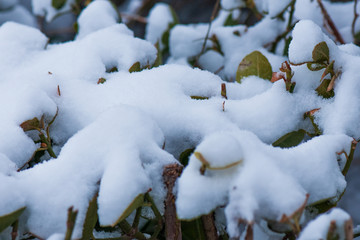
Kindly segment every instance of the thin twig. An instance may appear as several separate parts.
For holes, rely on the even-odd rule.
[[[128,20],[133,21],[139,22],[145,24],[147,24],[147,18],[139,15],[133,14],[124,13],[120,13],[122,19],[123,18],[124,18]]]
[[[18,235],[18,232],[19,220],[16,220],[12,225],[11,239],[14,240],[16,240]]]
[[[42,238],[39,236],[31,232],[27,232],[26,235],[28,234],[29,235],[32,237],[33,237],[39,240],[44,240],[46,239]]]
[[[354,0],[354,17],[352,22],[352,26],[351,29],[354,42],[355,42],[355,24],[357,19],[359,15],[357,12],[357,0]]]
[[[219,8],[220,0],[217,0],[213,9],[213,10],[208,27],[207,31],[202,47],[200,54],[198,56],[202,55],[204,53],[206,46],[207,41],[209,37],[210,32],[213,20],[215,19],[216,13],[217,13]]]
[[[331,29],[337,41],[341,44],[345,44],[345,42],[343,38],[339,32],[335,25],[321,1],[322,0],[317,0],[318,3],[320,7],[322,13],[328,25]]]

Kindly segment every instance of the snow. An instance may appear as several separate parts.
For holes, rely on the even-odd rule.
[[[150,10],[149,15],[147,19],[146,32],[145,39],[154,44],[159,43],[160,45],[160,49],[164,49],[164,44],[162,41],[162,37],[165,32],[168,31],[171,24],[175,24],[175,20],[173,18],[171,11],[170,6],[164,3],[156,3],[152,9]]]
[[[11,8],[0,12],[0,24],[2,24],[8,21],[12,21],[27,25],[34,27],[38,26],[37,25],[35,17],[31,15],[31,13],[24,7],[20,5],[16,5],[12,7],[9,7]],[[7,2],[5,1],[4,1],[0,3]]]
[[[185,149],[196,148],[177,183],[175,191],[177,214],[181,219],[192,219],[220,208],[224,211],[228,233],[234,238],[243,235],[238,225],[240,220],[255,224],[258,240],[270,235],[263,225],[265,220],[279,221],[284,214],[290,216],[302,206],[309,195],[307,206],[329,199],[335,203],[346,189],[346,182],[342,172],[346,160],[337,154],[344,151],[348,154],[352,140],[360,137],[360,102],[358,74],[360,49],[352,44],[337,46],[322,28],[322,19],[314,18],[315,3],[305,0],[296,2],[295,20],[307,18],[298,22],[293,30],[289,53],[290,62],[298,64],[311,61],[313,48],[320,42],[325,41],[330,50],[330,60],[335,60],[334,70],[342,72],[334,84],[335,98],[325,100],[315,92],[323,71],[311,72],[305,65],[291,66],[296,87],[293,93],[287,92],[283,80],[274,83],[256,76],[250,76],[243,79],[241,84],[233,81],[240,61],[252,51],[258,50],[268,58],[273,70],[277,71],[286,58],[268,51],[274,39],[286,29],[287,22],[274,18],[291,1],[277,0],[255,0],[261,12],[268,12],[257,24],[249,28],[244,25],[229,27],[222,26],[226,11],[222,11],[210,30],[210,38],[216,36],[222,49],[214,49],[215,43],[209,39],[200,57],[209,24],[177,25],[170,31],[168,64],[153,69],[157,51],[153,44],[159,41],[173,19],[168,5],[159,3],[151,10],[148,20],[146,40],[137,39],[131,30],[119,22],[118,14],[109,1],[97,0],[88,5],[78,18],[79,32],[74,41],[57,44],[49,43],[48,38],[37,29],[12,22],[4,23],[0,28],[0,50],[4,57],[0,59],[0,101],[4,103],[0,107],[0,183],[0,216],[26,206],[26,210],[20,222],[20,228],[51,240],[63,238],[66,228],[67,209],[72,206],[79,211],[73,237],[80,238],[89,201],[98,193],[98,212],[100,224],[106,226],[113,225],[136,197],[149,191],[162,214],[164,210],[163,202],[166,192],[162,177],[163,166],[174,162]],[[50,135],[57,158],[44,155],[42,163],[23,171],[17,172],[40,146],[36,131],[25,133],[19,125],[27,120],[44,116],[45,125],[49,123],[58,110],[58,115],[50,129]],[[307,137],[296,147],[283,149],[270,145],[286,133],[302,129],[314,134],[314,129],[309,120],[304,118],[304,113],[319,108],[314,119],[324,134],[313,138]],[[350,217],[338,208],[309,223],[299,239],[310,239],[315,235],[323,238],[332,219],[340,225]],[[49,19],[70,8],[71,0],[59,11],[52,8],[48,0],[33,0],[33,11]],[[220,2],[224,9],[240,8],[244,2],[224,0]],[[129,73],[129,68],[138,62],[142,71]],[[349,19],[341,21],[335,18],[344,33]],[[202,69],[189,67],[189,62],[195,59]],[[226,84],[227,99],[221,95],[221,84]],[[332,13],[337,5],[326,3]],[[351,5],[345,4],[340,10],[348,9]],[[98,85],[99,77],[107,81]],[[314,9],[305,14],[305,10],[310,6]],[[109,72],[114,66],[119,71]],[[33,26],[30,19],[23,20]]]
[[[201,52],[206,33],[208,27],[207,23],[202,25],[196,25],[192,27],[181,25],[176,25],[170,32],[169,44],[170,46],[170,54],[175,58],[189,57],[193,57],[197,55]]]
[[[292,33],[293,38],[294,40],[290,43],[289,50],[289,58],[292,63],[297,64],[305,62],[312,62],[312,50],[313,50],[310,46],[314,46],[323,41],[325,41],[325,36],[322,32],[319,26],[318,26],[313,22],[309,20],[302,20],[297,24]]]
[[[81,13],[77,20],[78,24],[78,28],[79,30],[77,35],[77,39],[80,39],[91,33],[104,28],[109,27],[119,22],[119,14],[110,1],[106,0],[96,0],[98,1],[91,2]]]
[[[29,215],[29,227],[42,236],[48,236],[54,232],[64,232],[65,228],[67,207],[72,206],[79,211],[77,221],[76,236],[80,236],[82,223],[84,219],[88,203],[95,193],[99,190],[99,196],[98,200],[99,208],[98,212],[101,225],[112,225],[136,196],[147,191],[151,188],[155,189],[159,186],[162,190],[161,182],[156,182],[156,178],[151,180],[144,169],[153,164],[158,172],[165,164],[175,161],[171,155],[164,152],[161,148],[164,140],[161,131],[154,122],[141,112],[125,106],[119,106],[108,110],[102,114],[91,124],[73,136],[63,147],[57,159],[46,162],[30,170],[19,173],[17,178],[23,188],[22,193],[26,199]],[[154,154],[150,162],[147,157],[142,164],[142,156],[145,150]],[[122,118],[121,125],[118,121]],[[42,198],[45,194],[48,198]],[[136,176],[132,173],[136,171]],[[62,196],[67,196],[65,200]]]
[[[304,202],[306,193],[310,194],[309,204],[324,199],[334,196],[339,196],[343,191],[346,185],[344,178],[338,166],[336,152],[346,149],[350,149],[351,138],[344,135],[331,135],[315,138],[295,148],[289,149],[280,149],[271,147],[263,143],[252,133],[244,131],[211,135],[207,138],[196,148],[194,152],[200,152],[208,161],[214,165],[220,161],[224,165],[242,159],[243,163],[224,170],[210,170],[202,176],[200,171],[201,163],[194,155],[190,158],[190,162],[179,180],[179,184],[177,204],[179,218],[191,219],[200,214],[207,214],[216,207],[227,203],[226,211],[231,235],[236,235],[235,231],[237,224],[237,219],[243,219],[251,222],[258,218],[280,220],[282,214],[290,215],[298,209]],[[224,142],[227,146],[221,148],[215,139]],[[237,149],[231,151],[234,155],[230,155],[230,149],[238,145]],[[318,175],[324,176],[318,179]],[[315,170],[317,175],[312,174]]]
[[[74,3],[75,5],[75,0],[67,0],[64,5],[61,9],[55,9],[52,5],[52,0],[31,0],[32,6],[32,12],[36,15],[40,16],[45,17],[46,21],[50,22],[52,20],[57,16],[66,12],[71,11],[71,7]]]
[[[16,0],[4,0],[2,1],[1,1],[0,5],[0,9],[3,10],[9,9],[9,8],[13,7],[18,4],[18,1]]]
[[[351,221],[349,214],[348,214],[342,210],[337,208],[334,208],[328,213],[320,216],[315,219],[308,224],[302,233],[299,238],[299,240],[321,239],[325,239],[327,236],[331,222],[334,221],[336,225],[336,231],[339,235],[339,239],[345,239],[345,224],[347,221]]]

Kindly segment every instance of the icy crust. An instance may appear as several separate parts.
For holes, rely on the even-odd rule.
[[[351,138],[345,135],[330,135],[317,137],[297,147],[290,149],[284,149],[274,148],[261,142],[253,133],[246,131],[221,132],[207,137],[194,151],[199,152],[207,159],[211,166],[220,162],[230,167],[217,170],[208,169],[202,176],[200,169],[203,164],[196,158],[196,154],[192,155],[189,162],[178,182],[178,190],[177,209],[179,218],[191,219],[203,214],[207,214],[219,206],[226,205],[226,214],[231,235],[237,235],[236,231],[238,219],[242,219],[250,222],[263,218],[268,219],[279,220],[283,214],[290,215],[298,209],[304,202],[307,194],[311,195],[307,204],[338,196],[345,190],[346,183],[338,164],[336,152],[346,149],[350,149]],[[224,147],[219,147],[219,143],[213,139],[224,140]],[[241,159],[241,163],[232,166],[228,164]],[[236,150],[230,150],[236,146]]]
[[[78,25],[78,30],[77,39],[80,39],[91,33],[96,31],[113,25],[119,22],[119,15],[116,9],[109,0],[97,0],[92,2],[87,6],[86,11],[82,11],[77,21]]]
[[[349,214],[342,210],[338,208],[333,208],[329,213],[320,215],[315,219],[308,224],[302,232],[298,240],[326,239],[330,230],[332,222],[336,224],[335,232],[339,234],[339,239],[348,239],[349,235],[346,235],[346,228],[345,224],[348,222],[352,222]],[[350,237],[352,238],[352,233]]]

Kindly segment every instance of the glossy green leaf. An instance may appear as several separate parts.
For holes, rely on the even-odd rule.
[[[67,0],[52,0],[52,6],[56,9],[60,9],[65,5],[66,1]]]
[[[302,129],[288,133],[281,137],[276,141],[272,144],[275,147],[288,148],[293,147],[299,145],[304,138],[306,133],[306,131]]]
[[[140,62],[136,62],[129,68],[129,72],[131,73],[134,72],[140,72],[141,71],[141,67]]]
[[[318,63],[323,62],[329,62],[330,57],[329,56],[329,49],[325,41],[318,43],[314,48],[312,54],[313,61]]]
[[[321,83],[316,89],[316,91],[318,95],[323,97],[324,98],[330,98],[334,97],[335,94],[333,89],[329,91],[327,91],[327,89],[331,81],[330,79],[324,79]]]
[[[98,198],[98,194],[95,194],[95,195],[91,201],[89,203],[88,209],[86,215],[83,227],[82,236],[81,240],[88,240],[92,238],[93,230],[96,224],[98,217],[97,212],[98,208],[97,199]]]
[[[139,207],[143,205],[144,203],[144,194],[139,194],[130,204],[125,210],[115,223],[112,224],[113,227],[117,225],[120,222],[124,220],[135,210]]]
[[[1,216],[0,217],[0,232],[4,231],[7,227],[11,226],[20,216],[24,211],[26,208],[27,207],[23,207],[15,211],[5,215]]]
[[[268,60],[263,54],[258,51],[254,51],[245,57],[241,62],[238,67],[238,69],[236,75],[236,81],[240,83],[243,78],[252,75],[257,76],[264,79],[271,80],[272,76],[272,68]]]

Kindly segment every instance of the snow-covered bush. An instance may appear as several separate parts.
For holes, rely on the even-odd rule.
[[[146,28],[146,40],[134,37],[133,33],[121,20],[116,8],[107,0],[92,1],[80,14],[77,23],[78,33],[73,41],[55,44],[49,43],[48,38],[36,28],[6,21],[0,28],[0,99],[2,103],[0,107],[0,239],[202,239],[353,239],[351,216],[339,208],[334,208],[346,189],[345,176],[349,169],[360,134],[360,82],[358,76],[360,65],[360,48],[350,42],[357,41],[356,4],[301,0],[223,0],[217,3],[210,23],[181,25],[172,9],[164,3],[158,3],[150,11]],[[81,3],[75,1],[33,0],[33,12],[49,20]],[[17,2],[0,0],[0,7],[8,5],[17,8]],[[244,17],[250,13],[255,22],[251,26]]]

